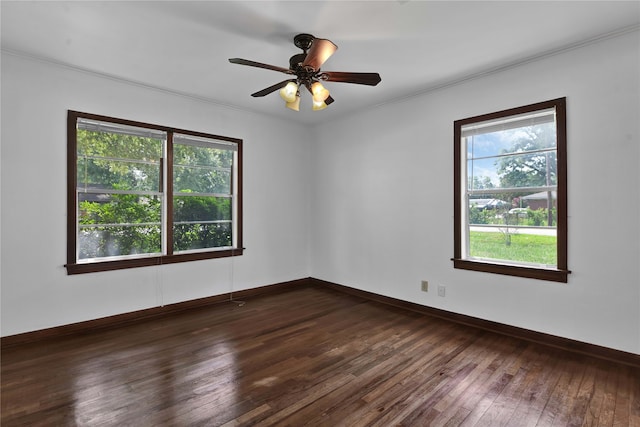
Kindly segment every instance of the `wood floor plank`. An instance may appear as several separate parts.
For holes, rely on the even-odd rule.
[[[101,330],[2,348],[1,361],[1,426],[345,426],[532,426],[640,426],[640,370],[481,330],[320,287],[302,286],[276,294],[264,294],[247,298],[244,305],[226,302]]]
[[[504,348],[502,363],[498,364],[495,370],[487,380],[484,387],[477,389],[472,397],[472,403],[463,404],[472,411],[469,414],[463,421],[462,426],[476,426],[485,414],[492,406],[505,387],[512,381],[514,374],[510,372],[517,372],[523,359],[519,356],[528,349],[522,342],[518,350],[514,349],[513,355],[509,355],[508,350]]]
[[[632,369],[628,369],[629,385],[629,422],[630,426],[640,427],[640,373],[639,373]]]
[[[506,421],[505,425],[529,426],[533,427],[537,425],[545,405],[550,395],[556,380],[554,367],[557,362],[554,352],[544,352],[536,359],[526,371],[525,377],[522,382],[520,387],[510,396],[510,410],[504,412],[500,415],[500,419],[507,419],[508,412],[512,413],[511,417]]]
[[[479,361],[476,367],[464,380],[459,382],[450,392],[434,405],[434,409],[441,413],[430,422],[434,427],[449,424],[453,422],[460,424],[462,420],[468,416],[471,411],[467,410],[460,411],[460,405],[467,404],[472,407],[471,398],[476,394],[473,392],[479,388],[484,388],[487,377],[493,372],[495,372],[495,368],[492,368],[500,354],[494,350],[492,344],[500,338],[492,334],[487,334],[481,337],[482,344],[475,344],[473,348],[464,352],[465,357],[453,360],[449,363],[457,363],[467,361]]]
[[[607,380],[604,384],[604,395],[602,409],[598,418],[598,426],[609,427],[613,426],[614,415],[615,411],[618,383],[618,378],[617,371],[608,371]]]
[[[604,388],[602,385],[606,384],[608,373],[609,372],[603,362],[595,363],[595,373],[593,381],[593,391],[587,405],[584,418],[581,425],[584,427],[591,427],[599,425],[598,420],[603,406],[604,394]]]
[[[529,350],[522,353],[522,360],[517,371],[513,373],[512,377],[508,384],[502,389],[490,407],[475,425],[479,427],[484,426],[495,426],[506,425],[507,420],[509,420],[517,403],[516,399],[518,399],[519,395],[527,384],[526,382],[528,370],[537,360],[541,354],[537,352],[533,352]]]
[[[437,404],[437,408],[442,412],[433,422],[434,427],[442,425],[448,426],[453,425],[471,424],[473,420],[472,411],[474,411],[477,418],[481,417],[488,405],[482,405],[478,403],[487,395],[487,384],[494,381],[498,367],[504,362],[503,353],[492,350],[492,346],[488,346],[488,352],[486,356],[482,357],[483,362],[477,368],[475,374],[475,379],[473,374],[465,381],[461,382],[458,386],[458,390],[450,393],[447,397]],[[449,400],[453,395],[457,395],[454,400]]]
[[[630,424],[630,413],[629,411],[630,405],[629,400],[630,398],[629,385],[632,380],[625,370],[620,370],[618,373],[618,382],[616,404],[614,411],[614,416],[613,427],[622,427]]]

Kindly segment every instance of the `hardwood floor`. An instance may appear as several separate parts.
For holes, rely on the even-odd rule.
[[[292,291],[248,298],[243,305],[227,302],[117,328],[4,348],[1,354],[1,426],[200,426],[276,425],[305,426],[640,426],[640,369],[584,356],[488,332],[317,287],[307,286]]]

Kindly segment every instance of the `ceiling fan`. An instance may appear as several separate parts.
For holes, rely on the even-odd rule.
[[[299,111],[300,95],[299,87],[305,87],[311,94],[313,98],[313,110],[322,110],[335,101],[323,85],[322,81],[350,83],[375,86],[382,80],[378,73],[341,72],[329,71],[321,71],[320,66],[337,50],[337,46],[329,40],[317,38],[310,34],[303,33],[294,36],[294,45],[304,51],[302,53],[294,55],[289,59],[289,69],[239,58],[229,58],[231,63],[267,69],[281,72],[295,77],[283,81],[252,94],[253,97],[262,97],[280,89],[280,95],[285,101],[288,108]]]

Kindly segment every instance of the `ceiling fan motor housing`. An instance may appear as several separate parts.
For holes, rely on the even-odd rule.
[[[307,50],[311,47],[311,46],[315,38],[314,36],[310,34],[302,33],[303,34],[299,34],[294,37],[294,45],[299,48],[303,50],[306,55]]]
[[[299,80],[305,81],[309,81],[314,73],[310,70],[305,70],[301,65],[304,61],[307,55],[307,52],[310,48],[315,38],[312,34],[302,33],[294,36],[294,45],[303,50],[303,53],[294,55],[289,59],[290,69],[298,76]]]
[[[289,61],[290,67],[291,70],[296,71],[302,62],[303,62],[307,55],[306,53],[300,53],[302,54],[297,54],[292,56]]]

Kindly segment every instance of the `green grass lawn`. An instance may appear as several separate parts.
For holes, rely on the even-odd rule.
[[[551,265],[557,265],[557,248],[555,236],[545,236],[526,234],[511,234],[511,243],[508,247],[505,242],[505,234],[498,232],[484,232],[470,231],[470,253],[471,257],[497,259]]]

